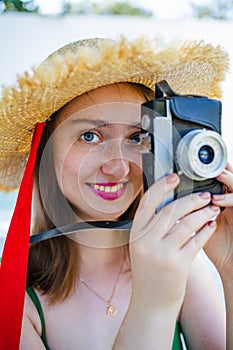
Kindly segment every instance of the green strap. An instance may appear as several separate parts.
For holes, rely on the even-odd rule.
[[[172,350],[182,350],[183,348],[181,341],[180,335],[181,331],[179,322],[176,322],[176,324],[174,336]]]
[[[47,342],[45,328],[45,322],[43,312],[40,301],[39,300],[37,295],[32,287],[27,287],[26,290],[28,294],[33,302],[38,312],[40,318],[42,330],[41,338],[46,349],[46,350],[50,350],[48,345]]]

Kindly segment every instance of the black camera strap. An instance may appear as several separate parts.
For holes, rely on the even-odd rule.
[[[64,226],[58,228],[54,228],[31,236],[30,238],[30,242],[31,244],[43,241],[52,238],[60,236],[65,235],[71,234],[80,231],[93,229],[100,228],[108,229],[121,230],[128,231],[131,229],[132,225],[132,221],[128,220],[130,221],[97,221],[83,222],[79,222]]]
[[[155,89],[155,94],[156,98],[160,98],[164,97],[164,94],[166,94],[166,96],[171,97],[175,96],[179,96],[171,87],[166,80],[163,80],[157,83],[156,82]]]

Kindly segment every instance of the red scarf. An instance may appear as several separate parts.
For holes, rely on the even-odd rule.
[[[3,252],[0,273],[0,301],[1,305],[0,312],[0,350],[17,350],[19,349],[24,302],[25,294],[27,270],[30,234],[31,214],[32,193],[33,183],[33,174],[36,158],[38,148],[45,123],[38,123],[35,129],[31,147],[31,151],[27,163],[21,185],[19,190],[16,204],[8,232]]]

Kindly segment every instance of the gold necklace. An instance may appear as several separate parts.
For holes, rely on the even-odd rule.
[[[113,288],[111,295],[109,299],[106,299],[103,297],[96,291],[86,283],[83,279],[84,278],[79,277],[80,282],[89,290],[97,296],[98,298],[106,303],[107,303],[106,312],[106,314],[112,317],[114,317],[117,313],[117,308],[113,306],[112,301],[113,298],[116,290],[119,279],[123,269],[125,258],[123,257],[121,265],[115,282]]]

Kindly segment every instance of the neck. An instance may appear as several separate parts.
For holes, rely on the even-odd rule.
[[[96,248],[79,245],[79,252],[81,267],[81,272],[93,272],[99,274],[103,274],[105,270],[111,272],[112,270],[116,270],[117,266],[119,266],[126,255],[126,246],[124,246],[113,248]]]
[[[93,277],[102,279],[115,273],[118,267],[126,256],[127,247],[129,236],[129,231],[124,231],[108,229],[103,229],[96,228],[92,229],[88,229],[84,231],[80,231],[68,236],[78,242],[79,246],[80,268],[80,275],[84,277]]]

